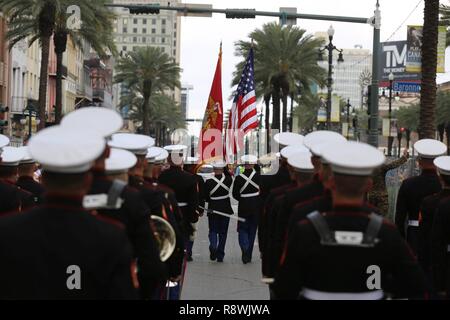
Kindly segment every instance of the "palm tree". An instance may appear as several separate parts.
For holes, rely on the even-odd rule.
[[[154,92],[164,92],[165,90],[179,88],[180,86],[180,68],[176,62],[160,48],[150,47],[141,47],[135,51],[131,52],[119,60],[117,67],[117,73],[114,80],[115,83],[123,83],[126,88],[135,90],[143,96],[142,109],[143,131],[146,135],[150,135],[149,116],[149,103],[151,96]]]
[[[438,30],[439,18],[439,0],[428,0],[424,2],[424,18],[422,50],[422,76],[421,91],[419,137],[422,138],[434,138],[436,129],[434,120],[436,104],[436,81],[437,59]]]
[[[63,64],[63,55],[66,50],[69,37],[79,49],[84,49],[84,40],[102,57],[110,53],[116,54],[116,47],[113,38],[113,22],[116,15],[104,5],[111,0],[79,0],[75,3],[80,9],[82,15],[81,17],[82,23],[80,31],[67,28],[67,20],[70,16],[66,13],[68,7],[74,4],[73,0],[58,0],[54,38],[54,44],[57,61],[56,82],[55,121],[59,124],[62,114],[62,86]]]
[[[258,97],[264,96],[268,105],[268,94],[272,97],[273,109],[272,129],[281,129],[286,132],[287,124],[287,100],[290,95],[295,95],[300,84],[304,90],[302,94],[308,92],[313,84],[323,85],[325,81],[325,71],[317,63],[317,49],[322,44],[321,40],[315,39],[310,35],[306,35],[306,31],[295,26],[282,26],[276,23],[267,23],[260,29],[255,29],[249,36],[253,42],[255,58],[255,81],[257,85],[256,93]],[[252,44],[247,41],[238,41],[236,45],[236,55],[246,57]],[[243,63],[237,64],[233,84],[237,84],[243,67]],[[280,99],[283,103],[283,109],[282,116],[283,120],[282,127],[280,125]]]
[[[36,40],[40,40],[41,50],[41,55],[42,59],[41,64],[39,90],[39,116],[41,120],[39,127],[41,129],[45,127],[45,123],[46,113],[45,115],[46,106],[49,57],[50,39],[54,32],[57,7],[56,0],[0,0],[0,7],[2,11],[8,18],[8,31],[6,36],[9,41],[9,45],[10,49],[17,43],[22,40],[28,38],[30,47]]]
[[[156,93],[151,96],[149,103],[150,112],[148,121],[151,124],[150,131],[156,138],[160,145],[162,144],[168,128],[169,131],[185,127],[185,120],[182,114],[180,105],[175,102],[172,98],[167,95],[159,93]],[[130,119],[139,124],[143,124],[143,97],[136,91],[130,91],[129,93],[121,97],[120,108],[128,107],[130,111]]]

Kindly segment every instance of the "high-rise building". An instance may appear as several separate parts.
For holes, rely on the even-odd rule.
[[[332,87],[333,93],[339,96],[346,101],[350,98],[350,104],[357,108],[361,108],[362,96],[363,92],[361,86],[361,75],[371,73],[372,67],[372,55],[370,50],[364,49],[359,45],[355,45],[354,49],[343,49],[343,54],[344,62],[337,62],[338,58],[338,52],[333,52],[333,85]],[[328,72],[328,60],[327,51],[325,51],[323,61],[318,63]],[[328,43],[328,34],[324,32],[315,33],[315,38],[324,38],[327,45]],[[319,89],[319,93],[327,93],[327,87]]]
[[[128,9],[124,8],[114,8],[115,12],[118,16],[114,24],[114,36],[117,48],[119,52],[128,52],[140,47],[152,46],[161,48],[178,63],[180,63],[180,27],[181,19],[175,11],[166,11],[162,10],[159,14],[146,14],[134,15],[130,14]],[[167,1],[149,0],[114,0],[114,3],[127,4],[145,4],[176,5],[181,2],[178,0]],[[180,102],[180,90],[176,89],[175,91],[170,93],[177,102]],[[120,92],[120,89],[115,89],[116,93]],[[119,99],[115,99],[116,107]]]
[[[182,114],[186,120],[189,116],[189,91],[194,89],[195,88],[191,85],[183,83],[181,89],[181,110]]]

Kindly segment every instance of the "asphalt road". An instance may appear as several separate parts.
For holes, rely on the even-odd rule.
[[[193,249],[193,257],[194,261],[188,263],[181,299],[184,300],[264,300],[269,299],[268,286],[261,283],[261,265],[257,241],[255,245],[252,262],[248,264],[244,265],[241,260],[241,251],[238,242],[237,224],[236,220],[231,220],[228,232],[225,257],[223,263],[218,263],[209,259],[208,225],[206,215],[199,221],[197,237]]]

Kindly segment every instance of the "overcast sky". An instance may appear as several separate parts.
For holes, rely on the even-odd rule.
[[[234,43],[242,39],[247,40],[250,32],[268,22],[279,20],[277,18],[259,17],[255,19],[226,19],[224,14],[213,14],[213,18],[183,17],[181,24],[181,52],[182,82],[193,85],[194,89],[190,94],[189,113],[189,118],[202,118],[204,113],[216,64],[220,41],[223,42],[222,84],[223,88],[224,108],[229,109],[232,103],[228,99],[232,91],[231,84],[231,78],[235,65],[240,59],[234,56]],[[297,12],[308,14],[320,14],[342,16],[371,17],[375,8],[376,0],[282,0],[278,1],[268,0],[194,0],[185,2],[212,4],[214,8],[254,8],[261,11],[278,11],[280,7],[297,7]],[[381,41],[392,40],[406,40],[406,29],[408,24],[423,24],[423,1],[415,0],[380,0],[380,8],[382,16]],[[312,34],[318,31],[326,31],[331,23],[335,29],[334,43],[339,48],[353,48],[357,43],[372,51],[372,41],[373,29],[369,25],[311,20],[297,20],[297,25]],[[438,83],[450,78],[448,74],[438,76]],[[190,126],[190,130],[197,135],[200,125]],[[450,65],[448,50],[447,51],[447,72]],[[409,18],[405,20],[414,8],[416,8]]]

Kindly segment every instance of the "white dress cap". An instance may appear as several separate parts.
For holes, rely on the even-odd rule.
[[[157,157],[162,153],[164,149],[160,148],[161,147],[156,147],[154,146],[149,148],[147,153],[146,158],[148,161],[149,162],[153,162],[155,159]]]
[[[137,162],[137,157],[132,153],[126,150],[121,149],[111,148],[111,152],[109,158],[105,162],[105,172],[108,174],[114,174],[126,172],[131,168],[135,166]]]
[[[164,149],[169,152],[184,152],[187,148],[187,146],[183,145],[167,145],[169,146],[165,146]]]
[[[247,164],[257,164],[258,160],[257,156],[253,155],[245,155],[241,157],[241,162]]]
[[[307,154],[303,153],[298,153],[288,158],[288,163],[295,171],[300,172],[310,173],[314,172],[314,167],[311,161],[311,156]]]
[[[155,142],[153,138],[145,135],[126,133],[117,133],[113,134],[110,141],[108,141],[108,145],[113,148],[125,149],[137,155],[147,155],[149,148],[153,146]]]
[[[53,126],[40,131],[32,137],[28,145],[30,154],[36,162],[40,163],[45,170],[57,173],[82,173],[88,171],[92,167],[93,163],[103,152],[105,148],[105,141],[102,137],[90,134],[87,134],[83,131],[77,132],[64,130],[59,126]]]
[[[35,160],[32,158],[30,153],[29,152],[28,146],[23,146],[18,148],[23,150],[24,156],[20,162],[20,164],[31,164],[35,163]]]
[[[61,121],[62,128],[69,130],[86,131],[92,134],[97,134],[105,138],[110,136],[120,130],[123,126],[123,120],[120,114],[113,110],[101,107],[85,107],[68,113]]]
[[[315,131],[305,136],[303,144],[308,148],[311,149],[313,145],[315,145],[325,143],[331,143],[342,142],[346,141],[345,137],[344,137],[340,134],[333,131]]]
[[[0,134],[0,148],[2,148],[6,146],[10,143],[10,139],[7,136]]]
[[[1,160],[0,165],[3,166],[18,166],[20,162],[25,156],[24,150],[20,148],[8,146],[3,148],[3,151],[1,155]]]
[[[417,141],[414,145],[414,149],[416,150],[420,157],[425,158],[432,159],[445,154],[447,151],[447,146],[443,143],[437,140],[431,139],[424,139]]]
[[[199,158],[197,157],[187,157],[185,162],[183,163],[188,164],[197,164],[199,162]]]
[[[450,156],[441,156],[436,158],[435,158],[433,162],[440,174],[445,175],[450,175]]]
[[[211,161],[211,166],[212,164],[213,168],[221,169],[225,168],[227,164],[226,163],[225,161],[221,160],[216,160],[212,162]]]
[[[284,146],[297,145],[303,145],[304,136],[296,133],[286,132],[280,132],[282,133],[277,133],[274,137],[275,142],[284,147]]]
[[[340,144],[330,145],[327,149],[323,151],[322,157],[331,164],[333,172],[347,175],[362,176],[368,176],[372,175],[374,169],[375,169],[383,164],[385,160],[383,153],[376,148],[364,143],[350,141],[344,144]]]
[[[298,145],[296,146],[292,145],[283,148],[280,153],[281,157],[287,159],[292,155],[298,153],[300,153],[311,154],[309,150],[304,146]]]
[[[167,150],[161,148],[161,154],[156,157],[153,162],[155,164],[161,164],[165,162],[169,156],[169,154]]]
[[[329,164],[322,156],[323,152],[330,146],[338,144],[339,145],[344,144],[348,141],[346,140],[342,140],[344,141],[331,142],[333,143],[328,142],[315,144],[311,146],[310,150],[313,155],[321,158],[321,163],[324,164]]]

